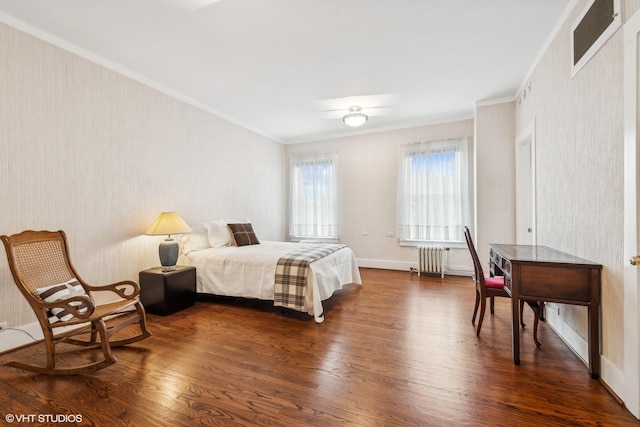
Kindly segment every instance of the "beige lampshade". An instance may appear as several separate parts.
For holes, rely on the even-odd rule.
[[[155,220],[145,233],[145,235],[166,235],[190,233],[192,230],[186,222],[175,212],[162,212]]]

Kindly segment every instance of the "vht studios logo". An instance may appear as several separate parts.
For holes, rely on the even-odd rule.
[[[36,422],[41,423],[77,423],[83,421],[82,415],[78,414],[7,414],[5,417],[5,421],[9,423],[32,423]]]

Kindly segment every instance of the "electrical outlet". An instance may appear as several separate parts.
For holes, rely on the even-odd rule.
[[[3,331],[7,330],[8,329],[8,325],[7,322],[0,322],[0,332]]]

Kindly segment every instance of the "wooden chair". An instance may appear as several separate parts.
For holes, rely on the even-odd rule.
[[[476,293],[475,305],[471,324],[475,324],[476,315],[478,314],[478,308],[480,308],[476,333],[479,337],[486,308],[486,299],[489,298],[490,302],[490,313],[494,314],[495,297],[504,297],[511,298],[504,288],[504,277],[485,277],[470,232],[469,228],[465,226],[464,231],[465,238],[474,264],[474,275],[473,279],[475,283]],[[538,348],[541,344],[537,338],[537,330],[541,312],[541,305],[537,302],[526,301],[532,309],[534,313],[534,342]],[[520,300],[520,313],[521,325],[524,329],[525,325],[523,319],[523,309],[525,301]]]
[[[110,348],[137,342],[152,335],[147,329],[145,311],[138,297],[140,289],[136,282],[124,281],[104,286],[94,286],[83,281],[70,261],[66,236],[63,231],[29,231],[9,236],[0,236],[6,250],[10,269],[16,284],[32,308],[43,331],[47,362],[45,367],[13,361],[5,365],[40,373],[68,375],[94,371],[114,364],[117,360]],[[79,366],[56,368],[56,344],[61,342],[102,349],[102,356],[99,360]],[[97,304],[92,296],[101,293],[113,295],[110,302]],[[119,339],[111,340],[112,336],[126,327],[135,324],[139,325]]]

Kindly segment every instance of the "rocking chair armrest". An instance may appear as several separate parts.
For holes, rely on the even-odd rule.
[[[63,309],[77,319],[85,319],[91,316],[96,308],[93,300],[87,295],[77,295],[72,297],[51,302],[47,302],[43,301],[39,303],[41,307],[47,310],[58,308]],[[71,304],[75,302],[77,304]]]
[[[122,298],[128,300],[136,298],[140,292],[140,286],[136,282],[130,281],[121,281],[113,284],[100,286],[96,286],[85,284],[85,288],[89,291],[94,292],[109,291],[115,293]],[[130,288],[130,294],[126,291]]]

